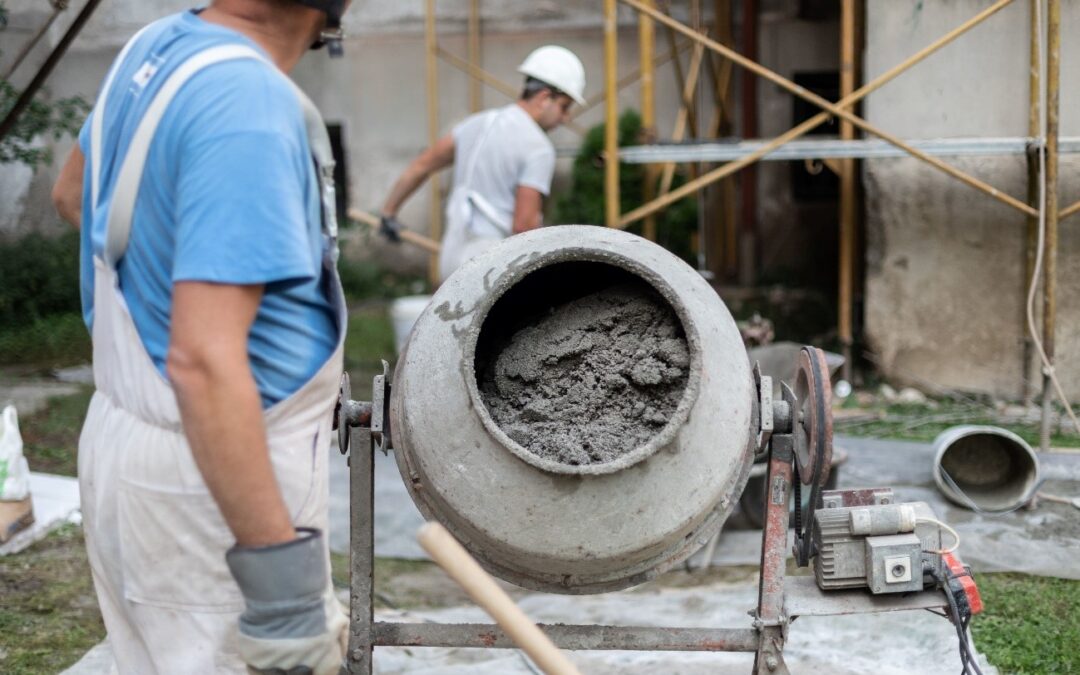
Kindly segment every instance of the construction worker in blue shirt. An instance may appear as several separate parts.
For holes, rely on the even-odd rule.
[[[82,308],[93,338],[95,391],[80,440],[78,466],[86,541],[97,595],[118,670],[123,673],[337,673],[343,661],[348,622],[331,589],[327,545],[327,448],[342,359],[344,307],[336,270],[336,236],[330,147],[319,113],[286,75],[310,47],[324,44],[340,52],[340,21],[348,0],[214,0],[208,7],[160,19],[133,37],[113,64],[77,145],[62,170],[52,196],[61,215],[82,229]]]

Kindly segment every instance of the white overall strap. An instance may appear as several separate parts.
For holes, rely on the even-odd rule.
[[[100,194],[101,152],[103,140],[103,130],[106,102],[116,74],[133,46],[148,29],[155,24],[150,24],[139,30],[124,46],[110,69],[102,87],[91,118],[90,142],[91,176],[91,209],[96,211]]]
[[[471,184],[480,152],[487,140],[497,120],[502,114],[504,110],[501,109],[491,112],[482,129],[477,142],[474,146],[472,151],[466,161],[462,187],[466,189],[471,189]]]
[[[244,58],[265,59],[259,52],[249,46],[234,44],[210,48],[197,54],[186,61],[173,72],[157,94],[142,118],[133,137],[117,178],[108,217],[104,258],[107,265],[113,269],[126,250],[130,233],[132,217],[146,158],[157,127],[171,101],[187,81],[205,67],[224,61]]]
[[[482,215],[498,230],[505,236],[509,236],[512,231],[512,223],[507,222],[491,203],[477,191],[470,189],[466,193],[466,198],[471,202],[478,212]]]
[[[463,179],[459,189],[463,190],[464,198],[493,226],[505,236],[509,236],[512,226],[503,219],[492,204],[471,186],[480,153],[487,142],[496,123],[503,113],[505,109],[500,109],[491,113],[485,122],[477,141],[466,159]]]
[[[292,79],[281,73],[282,77],[290,84],[300,103],[303,113],[309,146],[318,168],[323,212],[323,227],[336,251],[337,227],[335,185],[333,177],[335,161],[329,136],[325,123],[317,107]]]

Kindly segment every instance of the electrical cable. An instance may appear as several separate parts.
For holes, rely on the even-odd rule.
[[[949,579],[955,578],[944,564],[945,574],[944,578],[934,569],[929,569],[929,574],[942,588],[948,602],[948,617],[954,625],[957,635],[962,665],[964,675],[983,675],[978,663],[976,652],[968,637],[968,628],[970,621],[970,614],[966,621],[962,618],[959,608],[949,586]]]
[[[962,652],[966,655],[966,661],[975,675],[982,675],[982,672],[978,664],[976,651],[968,636],[968,630],[971,617],[970,612],[966,619],[962,618],[954,596],[952,594],[950,589],[948,589],[946,595],[956,620],[955,625]],[[945,573],[947,581],[956,578],[946,566]]]
[[[986,509],[977,505],[962,489],[945,469],[944,466],[938,466],[938,474],[961,499],[966,507],[981,515],[992,516],[1005,515],[1027,507],[1038,494],[1043,484],[1050,479],[1043,477],[1016,506],[1005,509]]]
[[[949,616],[956,630],[965,673],[973,672],[978,675],[982,674],[977,662],[976,652],[968,637],[968,628],[971,618],[970,614],[965,620],[961,615],[959,608],[948,584],[949,580],[956,578],[945,565],[945,580],[941,581],[949,606]],[[930,575],[937,579],[941,579],[932,571]]]
[[[1043,262],[1046,231],[1046,141],[1047,131],[1046,127],[1045,86],[1040,90],[1040,107],[1043,113],[1040,117],[1040,135],[1038,139],[1039,175],[1038,234],[1036,250],[1036,258],[1029,287],[1026,308],[1028,328],[1034,345],[1042,363],[1044,375],[1048,377],[1078,433],[1080,433],[1080,423],[1057,377],[1054,367],[1046,353],[1035,325],[1034,301]],[[1035,32],[1037,41],[1038,69],[1040,74],[1045,73],[1045,64],[1044,47],[1042,39],[1042,0],[1035,0],[1035,18],[1038,28]]]
[[[923,549],[924,552],[942,555],[954,552],[959,547],[960,541],[960,537],[955,529],[943,522],[937,519],[929,517],[916,517],[915,523],[927,523],[936,525],[950,534],[954,540],[953,544],[949,548],[936,550]]]

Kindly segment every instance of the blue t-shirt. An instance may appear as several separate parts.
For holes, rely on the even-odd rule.
[[[265,284],[265,293],[248,337],[249,361],[265,408],[285,398],[313,376],[335,349],[338,331],[322,265],[321,209],[318,183],[307,139],[301,106],[289,83],[270,64],[254,59],[238,59],[208,66],[190,79],[172,100],[151,144],[134,210],[129,246],[117,266],[120,286],[140,338],[158,370],[164,374],[174,282],[199,281],[239,285]],[[84,317],[89,328],[93,319],[93,255],[103,255],[108,207],[123,158],[140,119],[169,75],[191,56],[212,46],[238,43],[261,49],[241,34],[202,20],[193,12],[185,12],[156,22],[138,40],[116,72],[105,110],[100,195],[96,216],[92,218],[90,118],[80,134],[80,146],[86,158],[82,211],[81,287]]]

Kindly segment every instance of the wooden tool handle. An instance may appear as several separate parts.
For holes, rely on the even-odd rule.
[[[536,664],[546,675],[581,675],[579,670],[524,613],[440,523],[428,522],[420,529],[417,536],[420,544],[454,581],[458,583],[476,603],[490,615],[506,633]]]
[[[398,234],[403,241],[417,246],[435,255],[439,255],[441,248],[441,244],[430,238],[410,230],[401,230]],[[358,209],[349,209],[347,213],[347,218],[369,226],[377,230],[380,226],[379,218]]]

